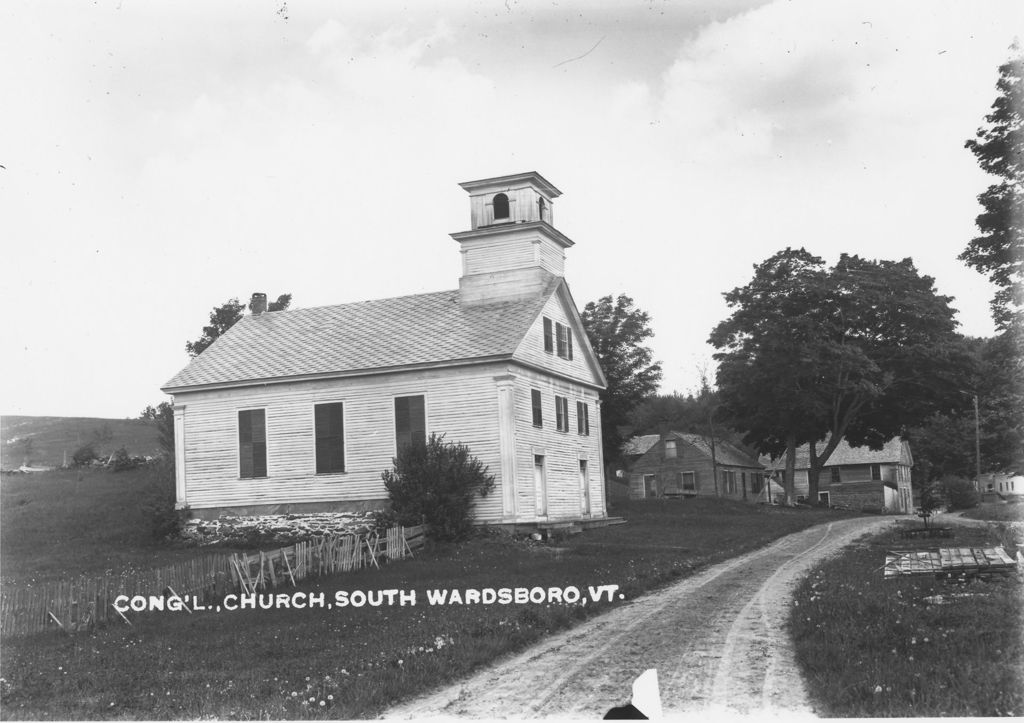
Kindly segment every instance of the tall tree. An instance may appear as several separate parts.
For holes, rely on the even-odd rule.
[[[833,269],[825,270],[820,259],[801,250],[786,249],[755,268],[754,281],[725,295],[734,312],[713,331],[710,342],[720,349],[718,385],[724,399],[739,420],[747,416],[748,442],[773,455],[786,454],[786,502],[792,502],[796,446],[809,444],[809,495],[816,500],[819,473],[844,437],[851,445],[878,448],[909,425],[921,422],[937,409],[947,407],[963,380],[966,354],[957,335],[949,298],[936,294],[931,277],[919,275],[911,260],[873,261],[843,254]]]
[[[215,308],[210,312],[208,325],[204,326],[202,336],[195,341],[186,341],[186,350],[190,357],[195,357],[200,354],[243,317],[243,312],[247,307],[236,298],[231,298],[223,304]],[[283,294],[275,301],[268,304],[267,311],[271,312],[285,310],[290,306],[292,295],[288,294]]]
[[[1000,180],[977,197],[984,211],[975,218],[981,235],[972,240],[958,258],[986,275],[999,288],[991,303],[993,317],[999,329],[1006,330],[1021,321],[1021,310],[1024,305],[1024,55],[1015,42],[1011,49],[1011,58],[999,68],[998,95],[975,138],[968,140],[965,145],[975,156],[982,169]]]
[[[615,299],[610,295],[586,304],[581,315],[584,327],[606,378],[607,386],[601,397],[602,438],[606,463],[610,463],[620,457],[623,438],[620,428],[628,424],[632,410],[640,401],[654,393],[662,375],[660,362],[654,362],[651,350],[642,343],[653,335],[649,314],[635,307],[633,299],[623,293]]]
[[[786,248],[758,265],[751,282],[724,294],[728,306],[734,309],[732,315],[713,329],[709,342],[722,351],[714,356],[719,363],[716,378],[721,399],[730,414],[746,432],[745,442],[774,457],[785,455],[784,500],[790,505],[795,499],[793,487],[796,449],[799,445],[817,438],[817,429],[810,421],[824,416],[826,410],[817,406],[817,398],[810,393],[821,374],[825,344],[820,331],[823,320],[820,314],[828,294],[828,283],[823,260],[802,249]]]

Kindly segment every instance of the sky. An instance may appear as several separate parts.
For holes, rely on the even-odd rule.
[[[663,365],[662,393],[695,391],[702,368],[714,373],[708,334],[729,313],[721,294],[750,280],[755,265],[786,246],[802,246],[832,263],[844,252],[874,258],[912,258],[942,294],[954,296],[963,334],[991,336],[988,281],[956,258],[975,234],[976,198],[991,182],[965,148],[996,97],[997,72],[1024,20],[1020,2],[821,2],[817,0],[604,0],[600,2],[266,2],[10,2],[0,6],[0,255],[2,260],[0,414],[129,417],[167,398],[159,387],[188,363],[184,342],[197,339],[212,307],[256,291],[293,294],[293,309],[456,288],[461,271],[458,245],[448,234],[469,228],[469,203],[458,182],[537,170],[565,194],[554,202],[554,225],[576,243],[567,253],[566,276],[577,305],[623,292],[652,317],[654,357]]]

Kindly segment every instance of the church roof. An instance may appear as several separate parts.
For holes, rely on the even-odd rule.
[[[273,312],[245,316],[161,388],[166,392],[263,382],[351,375],[511,358],[526,333],[562,280],[554,276],[542,293],[525,299],[468,305],[460,304],[460,291],[454,290],[304,309]]]

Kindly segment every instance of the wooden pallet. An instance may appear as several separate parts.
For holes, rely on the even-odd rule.
[[[943,548],[936,550],[887,551],[884,569],[884,577],[888,578],[897,576],[931,574],[939,577],[960,576],[970,576],[990,574],[1007,574],[1017,568],[1017,562],[1007,554],[1001,546],[991,548]]]

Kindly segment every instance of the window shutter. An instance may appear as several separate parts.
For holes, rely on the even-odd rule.
[[[252,451],[252,430],[249,412],[242,410],[239,414],[238,426],[239,432],[239,475],[243,478],[249,478],[253,477]]]
[[[395,397],[396,448],[400,449],[410,443],[415,442],[425,442],[425,399],[423,395],[403,397]]]
[[[267,477],[265,410],[244,410],[239,412],[238,422],[239,436],[239,476],[244,478]]]
[[[541,395],[540,390],[533,389],[531,393],[533,425],[538,427],[542,427],[543,421]]]
[[[315,404],[314,411],[315,415],[316,473],[344,472],[344,420],[342,403]]]
[[[573,353],[572,332],[570,327],[566,327],[565,332],[566,330],[567,357],[569,361],[573,360]]]
[[[551,319],[545,317],[543,318],[544,340],[544,350],[547,352],[554,352],[554,343],[553,338],[552,323]]]

